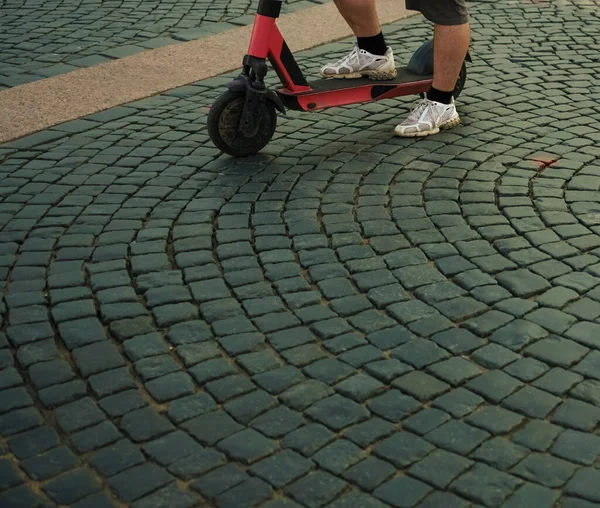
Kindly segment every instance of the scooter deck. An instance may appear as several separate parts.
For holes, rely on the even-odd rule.
[[[297,92],[293,92],[284,88],[276,91],[284,106],[293,110],[314,111],[327,108],[348,105],[382,99],[390,99],[398,96],[411,95],[425,92],[429,89],[433,76],[416,74],[404,69],[397,69],[398,73],[395,78],[388,80],[374,80],[367,78],[346,79],[342,78],[329,78],[321,79],[308,83],[308,89]]]
[[[415,82],[427,81],[433,79],[433,76],[427,75],[418,75],[410,72],[405,69],[397,69],[398,73],[395,78],[388,80],[374,80],[366,77],[350,79],[340,78],[325,78],[316,80],[309,83],[312,91],[307,93],[323,92],[353,88],[361,86],[392,85],[397,85]]]

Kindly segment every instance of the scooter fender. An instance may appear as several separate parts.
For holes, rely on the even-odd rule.
[[[433,40],[430,40],[421,45],[412,56],[407,66],[408,71],[414,74],[424,76],[429,76],[433,74],[433,66],[434,56],[433,58],[434,51]],[[465,60],[470,63],[472,62],[470,51],[467,52]]]
[[[260,93],[251,86],[250,79],[244,76],[241,76],[229,82],[225,86],[231,91],[238,92],[246,92],[250,89],[250,93]],[[266,93],[266,99],[272,102],[274,106],[282,115],[286,116],[286,110],[278,95],[273,91],[267,88]]]

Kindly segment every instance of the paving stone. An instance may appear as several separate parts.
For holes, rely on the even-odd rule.
[[[529,354],[542,361],[550,364],[564,367],[568,367],[582,358],[590,351],[585,347],[573,341],[553,335],[545,339],[541,340],[530,346],[525,350],[525,354]]]
[[[513,320],[513,316],[494,310],[490,310],[484,314],[470,319],[462,325],[477,335],[484,337],[488,336],[494,331]]]
[[[515,351],[518,351],[531,342],[541,339],[547,336],[548,332],[536,324],[523,320],[516,320],[497,330],[491,335],[490,340]]]
[[[482,464],[477,464],[469,472],[462,476],[451,485],[451,489],[467,498],[485,505],[490,506],[498,505],[519,485],[520,481],[513,477]]]
[[[458,455],[441,450],[436,450],[419,462],[413,465],[409,470],[410,474],[422,480],[432,484],[439,489],[444,489],[457,477],[470,467],[473,462]]]
[[[449,390],[450,386],[434,377],[420,371],[413,371],[397,379],[393,382],[393,386],[397,387],[404,392],[422,401],[425,401],[435,397]]]
[[[243,427],[234,420],[226,413],[220,410],[201,415],[185,422],[182,426],[197,440],[208,445],[212,445],[225,438],[243,429]]]
[[[131,319],[124,319],[112,322],[110,325],[110,331],[117,339],[122,341],[137,336],[155,332],[155,329],[150,318],[148,317],[139,316]]]
[[[550,450],[552,454],[572,462],[591,466],[595,461],[600,451],[600,442],[598,436],[587,434],[583,432],[572,430],[565,430],[558,438]]]
[[[56,420],[61,429],[66,432],[73,432],[90,425],[98,423],[106,418],[104,414],[94,403],[90,398],[82,398],[82,399],[60,407],[56,411]]]
[[[241,483],[249,477],[238,467],[232,464],[228,464],[209,472],[194,482],[190,485],[193,489],[198,491],[209,498],[214,498],[223,492]]]
[[[523,385],[520,381],[499,370],[491,370],[468,382],[465,386],[469,389],[496,403],[501,401]]]
[[[0,462],[1,481],[0,485],[3,491],[9,488],[23,483],[23,480],[19,474],[19,472],[15,465],[7,459],[2,459]]]
[[[576,321],[575,317],[558,310],[542,308],[534,311],[526,316],[526,319],[530,320],[538,324],[543,325],[547,329],[554,333],[561,334],[571,327]]]
[[[375,417],[348,429],[343,435],[360,446],[364,448],[394,432],[395,428],[392,424],[379,418]]]
[[[513,469],[513,473],[526,479],[540,483],[548,487],[553,488],[560,487],[565,484],[575,471],[576,467],[572,464],[564,460],[546,454],[532,453]]]
[[[306,476],[293,484],[287,488],[286,493],[295,500],[311,508],[321,506],[333,500],[346,486],[345,482],[325,472],[317,471]]]
[[[464,454],[465,455],[469,453],[484,441],[491,436],[489,433],[458,421],[451,421],[435,429],[425,436],[427,440],[441,447],[456,453]]]
[[[129,436],[135,442],[145,441],[154,438],[158,437],[174,429],[171,423],[164,417],[151,408],[143,408],[129,412],[121,418],[120,426]]]
[[[434,446],[413,434],[405,431],[401,431],[377,444],[373,449],[374,454],[392,463],[397,467],[405,467],[420,460],[431,452],[434,448]]]
[[[318,402],[309,408],[306,414],[332,429],[338,431],[349,425],[365,420],[369,417],[369,412],[363,407],[347,398],[340,395],[335,395]]]
[[[533,383],[533,386],[549,392],[560,397],[565,394],[574,386],[584,379],[583,377],[577,374],[565,370],[561,368],[555,368]]]
[[[374,491],[374,495],[379,499],[395,507],[407,507],[415,505],[433,490],[429,485],[407,476],[401,476],[392,479],[387,482]],[[402,499],[399,499],[398,492],[403,492]]]
[[[479,406],[484,403],[484,399],[478,395],[461,387],[459,387],[435,399],[432,404],[436,407],[440,408],[449,413],[456,418],[464,417],[472,412]]]
[[[112,477],[109,481],[110,487],[115,490],[119,498],[126,502],[130,502],[140,498],[159,487],[163,486],[174,480],[172,476],[162,468],[154,464],[148,463],[144,463],[122,472]]]
[[[155,400],[160,403],[191,394],[194,392],[195,386],[190,376],[183,372],[176,372],[153,379],[147,382],[145,386],[148,391]]]
[[[42,481],[75,468],[79,463],[77,456],[71,450],[65,446],[61,445],[43,453],[25,460],[21,462],[21,466],[30,478],[37,481]],[[3,478],[7,478],[10,480],[11,476],[3,474]]]
[[[212,334],[206,323],[198,320],[189,320],[191,321],[181,322],[170,326],[168,332],[167,337],[170,343],[174,345],[190,344],[195,343],[202,342],[210,338]]]
[[[52,480],[42,488],[48,495],[52,499],[59,504],[71,504],[85,496],[96,491],[100,490],[101,486],[97,479],[93,476],[89,470],[83,469],[75,469]]]
[[[516,269],[518,270],[507,271],[497,275],[498,282],[514,294],[515,296],[527,298],[550,288],[549,283],[542,277],[533,273],[526,269]]]
[[[567,494],[571,494],[596,502],[600,502],[600,491],[598,487],[599,471],[596,469],[584,468],[577,471],[565,487],[565,491]]]
[[[598,398],[600,395],[599,388],[600,390],[600,383],[595,380],[586,380],[581,383],[571,390],[571,395],[574,397],[596,405],[598,405]]]
[[[445,349],[453,353],[460,354],[472,351],[484,345],[485,341],[477,337],[468,330],[459,328],[455,328],[435,334],[430,338],[432,340]]]
[[[550,420],[565,427],[569,427],[584,431],[591,431],[597,424],[600,419],[600,409],[590,404],[573,399],[567,398],[555,411]]]
[[[143,462],[144,457],[139,449],[128,440],[122,440],[91,455],[90,461],[90,465],[104,475],[111,476]]]
[[[403,424],[404,428],[420,435],[424,435],[448,421],[451,417],[446,413],[438,409],[432,408],[426,408],[405,420]]]
[[[429,368],[429,371],[439,378],[455,386],[461,384],[465,381],[477,376],[481,374],[481,369],[475,364],[463,358],[454,357],[444,361],[437,363]]]
[[[312,468],[312,462],[291,450],[283,450],[255,464],[250,468],[250,472],[266,481],[276,489],[280,489],[304,475]]]
[[[368,408],[374,413],[381,417],[394,423],[398,422],[405,418],[415,411],[421,406],[419,402],[413,398],[403,394],[397,390],[389,390],[384,394],[373,399],[368,404]]]
[[[472,453],[471,457],[477,460],[482,461],[500,470],[507,470],[511,468],[527,455],[528,450],[522,446],[513,443],[506,438],[496,437],[482,444],[476,451]]]
[[[344,508],[354,506],[360,506],[366,508],[383,508],[385,505],[370,495],[361,492],[351,491],[340,497],[329,505],[327,506],[330,508]],[[283,508],[287,508],[286,504]],[[275,508],[270,506],[267,508]]]
[[[434,342],[424,339],[415,339],[395,348],[392,352],[392,356],[419,369],[445,358],[449,356],[447,352],[439,347]]]
[[[17,409],[0,416],[0,431],[5,435],[9,436],[41,425],[43,421],[41,415],[38,410],[32,407],[26,407],[28,408]]]
[[[172,463],[168,468],[168,472],[183,480],[186,480],[200,476],[214,469],[227,463],[226,455],[209,448],[203,448]]]
[[[336,384],[335,388],[337,392],[358,402],[363,402],[384,390],[384,385],[372,377],[362,374],[358,374]]]
[[[69,365],[63,360],[50,360],[52,361],[36,363],[29,368],[29,375],[32,380],[34,385],[38,388],[42,388],[59,383],[63,383],[72,379],[74,375]]]
[[[391,358],[389,359],[370,363],[365,366],[365,370],[374,377],[386,383],[390,382],[394,379],[401,375],[411,371],[412,367],[403,363],[396,359]]]
[[[87,318],[63,323],[58,326],[61,337],[69,349],[72,349],[89,344],[100,341],[106,338],[105,332],[99,320],[92,318]]]
[[[488,344],[474,352],[471,356],[471,359],[475,361],[482,366],[491,369],[503,368],[520,358],[519,355],[504,347],[497,344]]]
[[[86,377],[96,373],[115,368],[120,367],[124,364],[123,358],[114,345],[107,341],[102,341],[90,345],[73,350],[72,355],[75,362],[82,375]]]
[[[388,463],[373,457],[367,457],[367,458],[349,469],[344,474],[344,478],[354,483],[364,490],[371,491],[395,473],[396,469],[392,465]]]
[[[467,418],[466,422],[481,428],[495,435],[508,433],[520,425],[524,418],[519,415],[496,406],[489,406],[476,411]]]
[[[122,436],[116,427],[111,423],[106,421],[92,427],[81,431],[72,435],[71,439],[78,452],[85,453],[90,451],[112,443],[120,439]]]
[[[524,387],[508,397],[504,400],[503,405],[509,409],[533,418],[543,418],[549,414],[559,403],[560,399],[548,393],[532,387]]]
[[[132,505],[136,508],[151,508],[168,505],[168,506],[176,508],[187,508],[195,505],[196,501],[195,497],[186,492],[185,492],[174,486],[168,486],[150,495],[139,500]]]
[[[235,460],[238,460],[248,464],[255,462],[274,452],[277,448],[276,444],[271,440],[266,438],[259,433],[251,429],[248,429],[229,437],[220,442],[217,447]]]
[[[559,495],[556,491],[534,484],[529,483],[524,485],[515,492],[504,504],[504,506],[511,507],[520,507],[530,505],[533,503],[537,506],[544,507],[552,507],[558,499]]]
[[[257,418],[252,423],[252,427],[256,429],[266,436],[274,438],[280,438],[304,424],[305,422],[301,415],[293,411],[286,407],[280,406],[270,410]]]
[[[22,485],[3,492],[0,496],[0,501],[3,506],[30,506],[41,505],[42,499],[37,495],[26,485]]]
[[[220,506],[232,508],[246,506],[255,506],[269,499],[272,495],[271,489],[269,488],[268,484],[257,478],[252,478],[235,486],[218,497],[218,501]]]

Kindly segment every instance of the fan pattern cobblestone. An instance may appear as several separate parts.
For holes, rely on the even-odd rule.
[[[218,155],[204,128],[208,108],[230,76],[219,77],[71,122],[0,147],[0,277],[4,282],[0,310],[0,506],[267,507],[417,507],[520,506],[583,508],[600,504],[598,423],[600,419],[600,116],[598,4],[580,2],[541,4],[501,1],[473,5],[474,59],[459,107],[464,125],[429,139],[403,140],[392,137],[393,123],[407,113],[409,99],[280,118],[276,137],[263,154],[239,161]],[[388,38],[408,55],[430,34],[428,25],[416,18],[390,26]],[[349,40],[300,54],[307,75],[315,72],[320,62],[347,52]]]

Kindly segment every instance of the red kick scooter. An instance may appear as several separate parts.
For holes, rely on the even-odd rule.
[[[433,79],[433,41],[426,42],[414,53],[405,69],[399,69],[396,77],[390,80],[374,81],[367,78],[349,79],[319,79],[308,84],[276,24],[281,8],[281,0],[260,0],[247,55],[243,59],[242,74],[226,85],[228,90],[215,101],[208,114],[208,132],[212,141],[222,152],[239,157],[257,153],[269,143],[275,131],[277,119],[276,110],[284,114],[286,110],[311,111],[416,94],[423,94],[429,90]],[[264,81],[267,71],[267,58],[284,86],[275,91],[266,88]],[[464,62],[454,92],[455,99],[461,93],[467,77],[466,64]],[[468,53],[465,61],[472,61]]]

